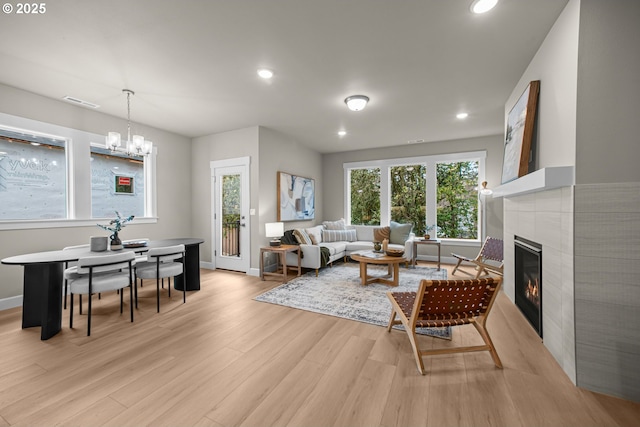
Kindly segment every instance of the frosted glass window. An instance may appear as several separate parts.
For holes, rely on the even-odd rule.
[[[132,215],[139,217],[145,217],[145,197],[144,162],[143,158],[138,156],[128,156],[124,153],[119,152],[115,153],[101,147],[91,146],[91,184],[92,218],[113,218],[116,210],[124,217]]]
[[[30,135],[0,129],[0,220],[28,220],[63,219],[67,217],[66,162],[66,142],[61,139]]]

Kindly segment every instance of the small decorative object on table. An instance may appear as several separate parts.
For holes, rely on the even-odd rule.
[[[404,252],[404,250],[398,249],[387,248],[385,252],[386,255],[388,256],[399,257],[403,256]]]
[[[377,241],[374,241],[373,243],[374,247],[374,251],[377,252],[381,252],[382,250],[382,246],[381,242]]]
[[[116,219],[111,220],[108,226],[97,224],[100,228],[109,231],[113,233],[110,237],[111,240],[110,245],[110,249],[114,251],[121,250],[123,247],[122,243],[117,233],[124,227],[126,223],[131,221],[134,219],[134,215],[124,218],[122,218],[119,212],[115,211],[116,215]]]
[[[424,240],[431,240],[431,237],[430,232],[435,230],[436,225],[426,225],[425,228]]]

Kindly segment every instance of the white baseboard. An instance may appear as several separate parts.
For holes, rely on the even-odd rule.
[[[215,270],[215,267],[213,263],[208,262],[200,261],[200,268],[204,269]],[[258,277],[260,276],[260,270],[256,268],[249,268],[251,269],[245,273],[248,275]]]
[[[23,300],[23,295],[19,295],[17,296],[1,299],[0,300],[0,311],[9,309],[22,306]]]
[[[422,255],[418,255],[417,258],[418,261],[424,261],[437,262],[437,256],[428,255],[430,256]],[[442,256],[441,259],[441,263],[444,264],[456,264],[457,260],[456,258],[447,256],[446,257]]]
[[[213,263],[208,262],[200,261],[199,266],[200,264],[200,268],[204,269],[215,270],[215,267]]]

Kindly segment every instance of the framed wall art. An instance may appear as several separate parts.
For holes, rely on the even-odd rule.
[[[529,173],[529,167],[534,129],[536,121],[537,104],[540,87],[540,80],[535,81],[531,81],[525,90],[509,113],[507,120],[507,125],[505,135],[503,164],[502,177],[502,184],[512,181]]]
[[[277,221],[296,221],[313,220],[315,217],[315,179],[302,177],[279,171],[277,174],[277,185],[278,189],[277,196],[278,206]]]

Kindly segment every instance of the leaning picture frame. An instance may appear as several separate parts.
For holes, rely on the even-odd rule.
[[[313,220],[315,217],[315,180],[311,178],[307,178],[279,171],[277,173],[277,200],[278,204],[277,217],[277,221],[281,222],[290,221],[298,221]]]
[[[533,136],[536,118],[538,97],[540,89],[540,80],[530,82],[525,90],[509,113],[505,133],[502,178],[502,184],[512,181],[529,173],[529,162],[531,154]]]

